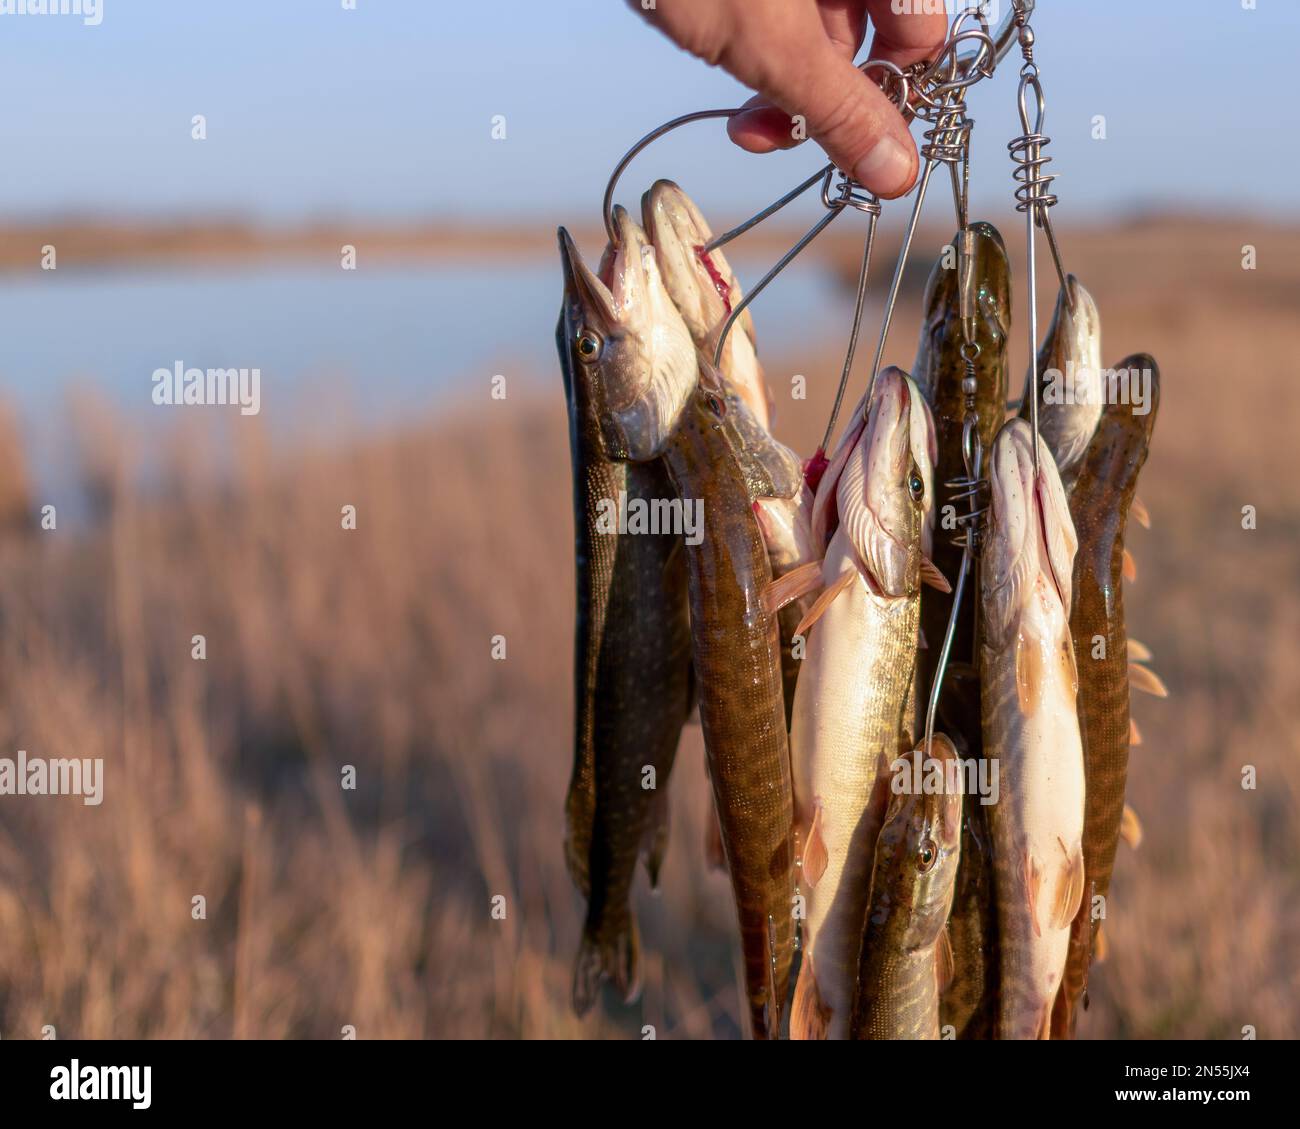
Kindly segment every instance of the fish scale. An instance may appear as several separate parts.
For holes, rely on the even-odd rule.
[[[683,500],[704,499],[702,539],[687,549],[692,650],[704,740],[728,870],[737,906],[751,1026],[756,1038],[777,1038],[788,990],[794,938],[793,808],[777,618],[764,609],[761,597],[772,578],[767,553],[750,504],[745,479],[710,401],[723,411],[721,398],[702,391],[686,413],[664,456],[672,480]]]
[[[1046,1038],[1052,1004],[1065,968],[1071,923],[1081,894],[1084,769],[1076,702],[1077,684],[1068,620],[1075,538],[1055,464],[1042,439],[1038,440],[1038,470],[1034,472],[1030,425],[1018,419],[1007,422],[995,441],[990,468],[991,510],[982,559],[981,701],[985,756],[998,761],[1000,794],[987,812],[993,840],[994,888],[999,940],[999,1038]]]
[[[1108,404],[1090,443],[1070,499],[1070,510],[1080,540],[1073,578],[1074,600],[1071,621],[1080,686],[1079,713],[1087,782],[1084,835],[1085,898],[1073,926],[1066,975],[1053,1015],[1053,1038],[1072,1037],[1077,1020],[1077,1004],[1085,990],[1095,939],[1091,906],[1092,896],[1107,897],[1123,814],[1130,740],[1128,662],[1122,579],[1125,531],[1140,472],[1147,457],[1159,403],[1159,371],[1150,355],[1136,354],[1122,361],[1119,367],[1152,371],[1150,412],[1137,416],[1127,404]],[[1105,638],[1104,658],[1093,658],[1095,637]]]

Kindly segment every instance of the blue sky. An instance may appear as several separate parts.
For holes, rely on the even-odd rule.
[[[8,217],[67,213],[245,215],[268,221],[296,221],[332,215],[400,219],[437,215],[593,218],[608,170],[631,141],[661,121],[692,109],[736,104],[745,94],[731,79],[681,54],[617,0],[358,0],[355,12],[335,0],[103,0],[103,23],[89,28],[73,17],[0,16],[0,184]],[[1035,21],[1061,205],[1090,214],[1172,203],[1186,208],[1291,211],[1297,207],[1294,109],[1280,111],[1300,40],[1300,2],[1259,0],[1255,11],[1234,0],[1042,0]],[[675,176],[709,209],[732,214],[770,198],[818,163],[810,151],[759,158],[731,149],[717,123],[689,127],[633,166],[622,197],[631,199],[656,175]],[[1002,200],[1012,191],[1005,142],[1016,131],[1014,62],[971,99],[975,128],[974,194],[981,205]],[[209,140],[191,141],[190,119],[207,115]],[[1092,115],[1106,114],[1108,140],[1090,139]],[[507,140],[490,139],[492,115],[506,115]]]

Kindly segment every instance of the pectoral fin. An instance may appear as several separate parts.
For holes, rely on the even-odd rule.
[[[1015,641],[1015,666],[1018,701],[1021,712],[1027,717],[1033,716],[1041,699],[1041,691],[1044,675],[1044,666],[1040,646],[1020,633]]]
[[[814,813],[803,852],[802,865],[803,875],[810,888],[814,888],[824,873],[828,864],[828,852],[821,833],[822,807],[820,801],[814,804]]]
[[[1043,874],[1042,866],[1027,850],[1022,857],[1022,876],[1027,893],[1028,909],[1035,936],[1041,938],[1041,928],[1038,920],[1037,905]]]
[[[1077,848],[1067,864],[1066,880],[1058,884],[1056,899],[1052,908],[1051,924],[1053,928],[1060,929],[1069,927],[1077,914],[1083,896],[1085,880],[1084,862],[1081,848]]]
[[[951,593],[952,589],[950,583],[939,569],[928,557],[921,556],[920,576],[922,582],[944,593]]]
[[[813,561],[796,567],[770,583],[762,595],[761,602],[766,613],[770,616],[777,614],[781,609],[796,600],[820,588],[822,579],[822,561]]]
[[[807,630],[823,615],[837,597],[852,584],[857,574],[855,569],[850,567],[843,572],[832,584],[825,588],[797,626],[795,635],[806,635]]]
[[[948,923],[940,932],[936,945],[936,972],[938,989],[941,994],[947,991],[955,977],[955,959],[949,934]]]
[[[1145,505],[1141,498],[1135,495],[1132,499],[1130,507],[1130,513],[1137,522],[1145,529],[1151,529],[1151,524],[1149,510]]]
[[[1129,550],[1125,548],[1122,554],[1122,574],[1124,579],[1134,583],[1137,578],[1137,568],[1135,560]]]

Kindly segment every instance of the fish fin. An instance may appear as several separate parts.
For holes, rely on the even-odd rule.
[[[941,592],[947,594],[952,592],[951,584],[934,563],[922,554],[920,569],[920,577],[923,584],[927,584]]]
[[[940,993],[946,992],[955,979],[955,959],[947,923],[945,923],[936,943],[936,972],[938,989]]]
[[[658,893],[660,873],[668,844],[670,815],[667,789],[657,790],[650,807],[650,813],[641,844],[641,857],[645,867],[652,892]]]
[[[1128,667],[1128,677],[1130,688],[1148,693],[1160,698],[1168,698],[1168,689],[1158,675],[1147,667],[1131,662]]]
[[[770,583],[762,594],[761,601],[764,611],[770,616],[774,616],[783,608],[794,601],[816,590],[821,586],[822,568],[822,561],[811,561],[792,569]]]
[[[727,866],[719,816],[715,802],[710,798],[708,818],[708,823],[706,829],[704,850],[706,861],[710,869],[720,872],[726,872]]]
[[[1051,1040],[1051,1021],[1052,1003],[1050,1000],[1044,1007],[1039,1023],[1037,1038],[1039,1040]]]
[[[1146,645],[1131,637],[1127,638],[1127,651],[1129,660],[1137,662],[1149,662],[1153,656],[1151,651]]]
[[[1058,885],[1057,894],[1050,923],[1053,928],[1060,929],[1069,927],[1073,922],[1078,912],[1083,896],[1085,884],[1085,869],[1081,846],[1068,861],[1066,880]]]
[[[585,931],[574,965],[572,989],[572,1003],[575,1013],[580,1017],[585,1016],[597,1001],[601,981],[607,977],[615,983],[625,1003],[635,1002],[641,991],[639,968],[639,935],[635,919],[629,916],[626,928],[611,941],[601,943]]]
[[[1141,746],[1143,742],[1142,734],[1135,720],[1130,717],[1129,728],[1129,743],[1131,747]]]
[[[1130,513],[1139,524],[1145,529],[1151,529],[1151,523],[1149,510],[1139,496],[1134,495],[1131,501],[1130,508]]]
[[[1140,820],[1135,811],[1126,803],[1123,809],[1120,827],[1120,836],[1129,847],[1133,849],[1139,848],[1143,839],[1143,832]]]
[[[1029,912],[1034,931],[1036,937],[1041,937],[1041,928],[1038,920],[1037,903],[1043,875],[1042,865],[1026,850],[1022,857],[1022,876],[1026,889]]]
[[[857,574],[856,569],[852,568],[847,569],[830,585],[824,589],[799,623],[794,634],[799,635],[806,635],[807,630],[824,614],[836,598],[851,585]]]
[[[1137,578],[1137,569],[1136,562],[1129,550],[1125,548],[1122,553],[1122,575],[1124,579],[1130,582],[1135,582]]]
[[[1031,640],[1027,640],[1023,633],[1018,633],[1015,645],[1015,667],[1018,701],[1021,712],[1027,717],[1033,716],[1036,711],[1044,674],[1040,647]]]
[[[826,1040],[832,1011],[822,1001],[817,983],[811,954],[805,954],[796,985],[792,1006],[789,1035],[792,1040]]]
[[[802,866],[804,877],[810,888],[814,888],[824,873],[828,864],[828,852],[821,831],[822,805],[818,800],[814,805],[814,814],[809,828],[803,853]]]
[[[1093,959],[1095,963],[1104,963],[1108,955],[1109,946],[1104,929],[1104,924],[1099,924],[1097,928],[1094,940],[1094,948]]]

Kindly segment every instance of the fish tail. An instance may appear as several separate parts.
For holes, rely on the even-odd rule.
[[[596,938],[589,930],[585,930],[574,965],[572,992],[573,1009],[578,1016],[585,1016],[595,1004],[602,981],[607,978],[617,987],[624,1003],[632,1003],[640,996],[640,982],[639,935],[635,918],[629,915],[625,925],[609,938]]]

